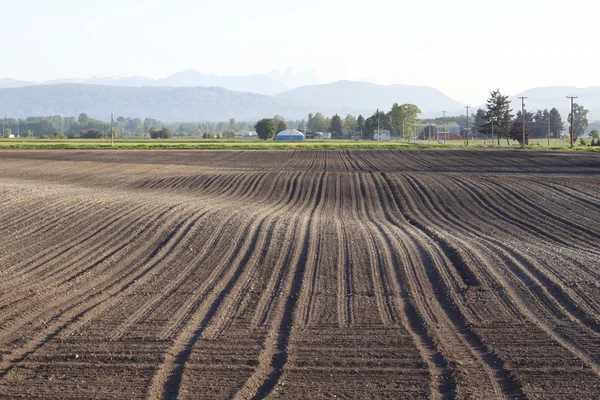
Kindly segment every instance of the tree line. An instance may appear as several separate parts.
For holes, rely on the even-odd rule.
[[[499,145],[501,138],[518,141],[522,145],[528,145],[531,138],[559,137],[566,127],[557,108],[538,110],[534,113],[525,109],[513,115],[508,96],[502,95],[498,89],[490,93],[490,97],[487,101],[485,110],[479,109],[473,116],[474,121],[472,129],[477,133],[488,136],[493,140],[497,140]],[[588,126],[587,110],[579,104],[574,104],[572,113],[568,115],[567,121],[573,128],[573,140],[583,136]]]
[[[499,89],[491,92],[484,109],[480,108],[469,116],[468,125],[466,115],[454,116],[448,116],[444,118],[425,119],[421,122],[426,126],[418,137],[422,139],[433,139],[437,133],[437,126],[442,126],[445,122],[447,126],[457,125],[463,139],[466,131],[469,139],[483,137],[494,140],[499,144],[501,140],[514,140],[523,145],[523,121],[525,125],[525,144],[528,144],[530,139],[537,138],[560,138],[565,129],[569,129],[572,117],[570,112],[565,123],[560,113],[556,108],[540,110],[531,113],[525,109],[524,113],[519,110],[513,114],[508,96],[502,95]],[[573,141],[577,140],[585,134],[589,124],[587,117],[588,111],[581,105],[575,103],[573,107]]]
[[[30,117],[23,119],[7,118],[0,121],[3,126],[2,137],[6,138],[11,135],[23,137],[78,138],[95,138],[110,137],[110,122],[103,121],[89,117],[86,113],[82,113],[77,117],[48,116]],[[113,129],[115,136],[124,137],[164,137],[179,136],[223,137],[230,131],[231,121],[187,122],[164,122],[151,118],[140,119],[119,116],[114,120]],[[242,130],[253,130],[254,121],[236,123],[237,129]],[[160,130],[163,133],[157,134]]]
[[[285,122],[282,116],[276,116],[272,118],[263,118],[255,124],[255,129],[259,138],[265,140],[273,138],[276,134],[288,128],[296,129],[304,133],[312,134],[321,133],[331,133],[334,139],[350,136],[358,136],[369,139],[373,137],[373,133],[378,130],[388,130],[392,136],[410,138],[414,137],[414,124],[418,122],[417,116],[422,112],[416,105],[394,103],[390,111],[386,112],[378,109],[375,113],[366,119],[360,113],[357,117],[348,113],[344,119],[337,114],[328,117],[319,112],[309,114],[307,120]]]
[[[283,129],[292,128],[305,133],[314,134],[320,132],[331,133],[333,138],[351,137],[372,138],[376,129],[389,130],[393,137],[432,139],[437,132],[433,125],[441,125],[445,122],[442,118],[419,120],[418,116],[422,111],[415,105],[394,103],[388,112],[377,110],[367,118],[348,114],[343,118],[337,114],[329,117],[319,112],[309,114],[307,119],[295,120],[287,120],[282,116],[278,115],[258,121],[244,121],[236,122],[233,118],[228,121],[196,122],[164,122],[151,118],[140,119],[120,116],[114,121],[112,134],[118,137],[140,137],[167,138],[174,137],[233,138],[236,132],[257,130],[260,137],[271,138]],[[566,127],[556,107],[549,110],[539,110],[534,113],[526,110],[523,117],[520,110],[514,115],[507,96],[501,94],[499,89],[491,92],[484,109],[479,109],[469,116],[468,125],[466,115],[446,117],[445,123],[449,125],[458,125],[462,136],[468,132],[468,138],[485,137],[499,142],[501,139],[523,141],[523,120],[525,123],[525,144],[532,138],[559,137]],[[81,113],[78,118],[57,116],[41,117],[29,117],[25,119],[7,118],[3,120],[3,138],[12,135],[23,137],[82,138],[90,138],[94,139],[111,136],[110,123],[89,117],[86,113]],[[579,104],[574,104],[573,121],[573,140],[583,136],[588,126],[587,110]],[[418,132],[416,128],[420,122],[425,127]],[[566,122],[571,123],[571,113]]]

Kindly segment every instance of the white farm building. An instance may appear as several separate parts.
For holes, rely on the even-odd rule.
[[[276,141],[304,141],[305,139],[305,135],[301,132],[295,129],[286,129],[286,130],[279,132],[276,136]]]
[[[391,140],[390,131],[388,130],[376,130],[373,134],[373,140],[378,141],[389,141]]]
[[[236,137],[241,138],[245,138],[243,139],[250,138],[258,138],[256,131],[255,131],[242,130],[235,133]]]

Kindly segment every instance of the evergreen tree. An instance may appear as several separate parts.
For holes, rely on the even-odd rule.
[[[488,135],[492,135],[492,141],[496,137],[500,146],[500,137],[507,137],[512,126],[512,110],[510,107],[510,101],[508,100],[508,96],[503,96],[498,89],[491,92],[486,104],[486,122],[483,126],[482,131]]]
[[[556,108],[552,108],[550,111],[549,115],[550,119],[550,127],[551,135],[554,137],[558,138],[563,130],[564,130],[564,125],[562,119],[562,118],[559,112]]]
[[[357,124],[356,128],[357,132],[361,133],[362,134],[365,130],[365,120],[363,116],[359,114],[359,115],[357,118]]]
[[[478,109],[476,113],[472,115],[472,124],[470,128],[473,135],[480,134],[486,134],[483,130],[484,126],[486,123],[486,114],[484,110],[482,109]]]
[[[368,138],[373,138],[373,133],[377,130],[390,130],[390,119],[389,115],[382,111],[378,109],[374,114],[365,121],[365,130],[363,135]]]
[[[334,134],[332,135],[337,138],[341,137],[342,133],[343,126],[342,125],[342,121],[339,115],[335,114],[331,119],[329,131]]]

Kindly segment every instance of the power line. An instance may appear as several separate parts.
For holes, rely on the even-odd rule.
[[[546,102],[548,103],[558,101],[564,98],[563,97],[547,98],[545,98],[529,97],[530,100],[532,100],[540,102]],[[596,97],[600,96],[600,92],[593,92],[595,93],[580,94],[579,97],[583,98]]]

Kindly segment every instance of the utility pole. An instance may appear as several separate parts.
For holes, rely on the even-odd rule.
[[[5,128],[6,116],[5,114],[3,119],[2,126],[2,138],[5,138]]]
[[[522,100],[522,142],[522,147],[525,147],[525,121],[524,104],[524,100],[528,97],[520,97],[518,98]]]
[[[443,115],[443,122],[445,137],[446,142],[448,139],[447,129],[446,124],[446,117],[445,119],[446,113],[448,111],[442,111]],[[439,140],[439,134],[438,136],[438,142]]]
[[[550,123],[550,113],[548,113],[548,124],[547,129],[548,127],[547,137],[548,147],[550,147],[550,138],[551,134]]]
[[[467,117],[466,124],[466,146],[468,146],[469,142],[468,136],[469,134],[469,106],[466,106],[466,113]]]
[[[111,140],[111,147],[114,146],[114,139],[113,122],[114,122],[113,117],[113,113],[111,113],[111,126],[110,130]]]
[[[579,97],[575,96],[567,96],[567,98],[571,99],[571,116],[570,121],[570,145],[571,149],[573,146],[573,136],[574,132],[573,132],[574,112],[573,114],[574,108],[574,99],[576,99]]]
[[[491,117],[491,137],[492,147],[495,147],[494,138],[494,125],[493,114]]]

